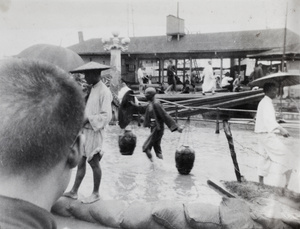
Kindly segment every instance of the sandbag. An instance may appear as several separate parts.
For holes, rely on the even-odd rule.
[[[220,205],[220,214],[222,225],[224,229],[262,229],[263,227],[259,224],[252,220],[252,219],[250,215],[250,209],[248,205],[243,201],[235,198],[227,198],[223,197],[223,199]]]
[[[255,211],[250,213],[252,219],[261,225],[262,225],[262,228],[267,229],[285,229],[300,228],[296,226],[294,227],[289,225],[283,222],[282,220],[274,218],[270,218],[264,215],[259,212],[255,212]]]
[[[99,223],[106,226],[110,227],[119,228],[123,218],[123,214],[128,207],[128,205],[126,202],[119,200],[100,200],[91,205],[90,213],[93,218]]]
[[[176,202],[170,200],[168,201],[161,201],[156,203],[152,211],[152,215],[155,221],[160,224],[169,229],[192,229],[189,225],[186,220],[182,203]]]
[[[112,229],[107,227],[97,224],[88,222],[77,219],[73,217],[66,217],[54,215],[54,219],[57,225],[57,229]]]
[[[256,198],[253,200],[254,205],[250,206],[252,210],[251,216],[253,220],[261,224],[265,228],[279,229],[280,228],[285,229],[296,228],[300,228],[300,218],[299,211],[286,205],[279,202],[271,198]]]
[[[121,223],[121,228],[128,229],[163,229],[166,228],[159,224],[153,219],[152,215],[153,203],[139,202],[133,202],[126,210],[123,215],[123,219]]]
[[[184,210],[186,219],[188,223],[192,228],[199,229],[204,229],[202,228],[209,229],[221,229],[221,224],[219,212],[219,206],[203,203],[192,203],[190,204],[184,204]]]
[[[195,152],[190,146],[186,146],[182,145],[176,150],[175,157],[176,167],[179,173],[183,175],[188,175],[192,169],[194,164],[195,158]]]
[[[120,152],[123,155],[132,155],[136,146],[137,138],[135,134],[130,130],[125,130],[123,135],[120,135],[119,138],[119,142],[118,140]]]
[[[70,207],[70,205],[76,200],[66,197],[63,196],[59,198],[52,207],[51,210],[51,212],[60,216],[68,217],[72,216],[72,213],[69,211]]]
[[[69,210],[75,218],[85,221],[95,223],[97,223],[97,219],[96,221],[91,215],[90,211],[93,204],[97,203],[97,202],[90,204],[85,204],[80,201],[80,200],[76,200],[70,205],[70,209]]]

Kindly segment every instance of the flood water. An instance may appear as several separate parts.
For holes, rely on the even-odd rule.
[[[162,147],[164,160],[157,159],[153,151],[154,162],[152,164],[142,151],[142,146],[150,131],[149,129],[132,125],[133,130],[137,137],[137,146],[132,156],[124,156],[119,153],[118,140],[118,135],[122,132],[118,126],[108,126],[103,149],[105,153],[101,161],[102,175],[102,179],[100,189],[101,198],[107,200],[112,199],[119,200],[123,200],[127,202],[140,201],[144,201],[149,202],[168,199],[186,202],[201,202],[219,205],[222,197],[207,185],[207,180],[217,181],[224,180],[236,180],[234,169],[227,140],[221,125],[220,133],[216,135],[214,125],[207,125],[196,122],[192,122],[184,132],[185,133],[171,132],[166,128],[162,143]],[[241,174],[249,181],[257,181],[256,167],[257,161],[257,139],[252,129],[242,128],[237,128],[231,125],[231,130],[234,141],[234,145]],[[194,165],[190,175],[180,175],[176,169],[175,158],[175,154],[176,148],[183,144],[187,144],[195,150],[196,154]],[[87,165],[87,172],[79,190],[79,195],[88,196],[92,192],[93,186],[93,178],[91,169]],[[300,161],[299,145],[299,136],[284,139],[295,157],[296,161]],[[300,180],[299,171],[292,173],[289,189],[300,193]],[[266,184],[283,186],[284,179],[276,174],[272,173],[264,179]],[[68,189],[69,191],[74,181],[76,170],[74,168],[71,180]]]

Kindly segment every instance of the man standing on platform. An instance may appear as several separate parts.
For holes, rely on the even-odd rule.
[[[180,126],[178,126],[174,119],[167,113],[159,101],[155,99],[156,91],[154,87],[150,87],[145,90],[145,97],[149,103],[145,106],[137,105],[133,102],[130,103],[134,106],[139,108],[137,109],[145,110],[144,127],[149,127],[151,131],[150,136],[146,140],[143,145],[143,152],[145,152],[148,158],[152,161],[152,156],[151,151],[153,147],[158,159],[163,159],[162,151],[161,146],[161,141],[164,134],[164,128],[165,124],[172,132],[177,131],[181,133],[184,129]]]
[[[285,175],[286,179],[284,188],[287,188],[288,186],[293,167],[293,162],[292,157],[289,152],[286,145],[283,142],[279,135],[279,134],[285,137],[289,137],[290,135],[287,130],[282,127],[276,120],[275,111],[272,101],[277,95],[278,89],[274,83],[265,83],[263,88],[265,95],[263,99],[259,103],[257,111],[255,127],[255,133],[259,134],[259,152],[260,156],[259,160],[258,169],[259,182],[264,185],[264,177],[268,175],[271,165],[276,167],[279,173]]]
[[[145,77],[145,68],[142,64],[138,70],[137,74],[138,74],[139,90],[140,93],[143,93],[145,88],[144,81],[143,81]]]
[[[102,146],[103,145],[104,129],[110,121],[112,117],[112,110],[111,105],[113,98],[111,92],[107,86],[101,81],[101,70],[86,70],[84,72],[86,81],[92,87],[89,95],[87,101],[85,111],[85,118],[83,128],[83,133],[85,137],[85,143],[83,147],[84,148],[83,157],[79,163],[74,185],[69,193],[64,193],[64,196],[76,199],[78,198],[78,190],[83,179],[85,175],[86,169],[86,160],[91,167],[93,172],[94,186],[92,194],[88,197],[82,200],[83,203],[91,203],[96,201],[100,199],[99,190],[102,174],[100,165],[100,161],[103,155]]]
[[[255,80],[264,76],[264,74],[262,69],[262,65],[260,62],[254,69],[253,75],[253,79],[251,80]]]
[[[174,64],[173,66],[173,62],[170,58],[169,63],[167,69],[168,83],[169,85],[165,92],[168,93],[169,91],[173,91],[176,92],[176,77],[175,72],[176,70]]]
[[[215,94],[216,82],[216,81],[213,70],[212,65],[212,61],[210,60],[209,59],[208,64],[204,69],[203,71],[204,77],[202,88],[202,93],[204,96],[206,92],[211,91],[213,95]]]

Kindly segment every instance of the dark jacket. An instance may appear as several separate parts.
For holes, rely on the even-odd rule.
[[[54,219],[51,213],[46,210],[35,205],[29,202],[19,199],[9,198],[11,197],[0,196],[0,228],[7,229],[21,229],[19,228],[26,229],[57,229],[56,224]]]
[[[155,121],[158,130],[160,129],[164,129],[164,124],[166,124],[171,131],[173,131],[177,130],[178,126],[175,121],[165,110],[158,100],[155,99],[154,101],[149,103],[146,109],[145,115],[144,126],[145,127],[151,127],[151,122]]]

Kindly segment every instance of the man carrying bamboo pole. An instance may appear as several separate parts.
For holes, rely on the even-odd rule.
[[[161,141],[164,134],[164,125],[167,125],[171,132],[177,131],[182,133],[183,127],[177,125],[175,121],[165,110],[159,101],[155,99],[156,92],[155,88],[150,87],[145,90],[145,97],[149,103],[145,106],[139,106],[132,102],[131,103],[132,105],[141,109],[145,110],[145,114],[144,127],[150,127],[151,133],[144,143],[143,146],[143,153],[144,151],[151,162],[152,160],[151,148],[154,148],[156,155],[159,159],[163,159],[162,151],[161,146]]]

